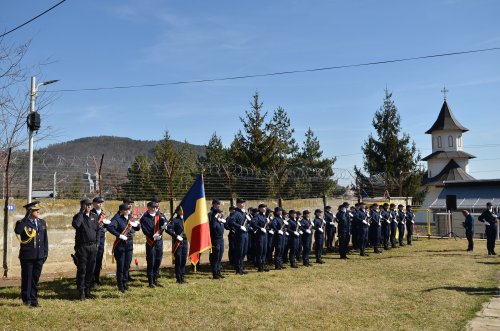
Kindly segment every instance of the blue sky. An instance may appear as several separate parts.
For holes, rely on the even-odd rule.
[[[194,1],[129,0],[121,1],[69,0],[52,11],[6,37],[9,42],[33,41],[25,63],[34,64],[50,60],[38,80],[61,79],[57,84],[43,87],[47,90],[73,89],[172,82],[333,66],[495,47],[500,47],[500,2],[495,0],[371,1]],[[306,130],[311,127],[320,140],[325,156],[339,156],[335,166],[349,169],[362,164],[361,145],[372,131],[371,120],[382,102],[387,85],[401,114],[403,131],[410,134],[423,156],[430,154],[431,139],[423,133],[433,125],[443,102],[443,84],[449,90],[448,103],[460,122],[471,130],[464,135],[464,150],[478,157],[470,162],[471,174],[477,178],[500,178],[500,102],[500,51],[400,63],[251,79],[147,88],[82,92],[61,92],[43,116],[43,121],[52,125],[59,133],[57,138],[36,146],[92,135],[114,135],[146,140],[161,139],[165,130],[169,130],[172,138],[205,145],[215,130],[227,146],[241,127],[239,118],[248,108],[252,95],[258,90],[269,116],[278,105],[286,109],[296,130],[296,137],[301,143]],[[54,5],[57,1],[4,1],[0,4],[0,31],[6,31]]]

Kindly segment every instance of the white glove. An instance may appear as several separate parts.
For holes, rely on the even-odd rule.
[[[126,241],[127,240],[128,240],[127,236],[126,236],[122,234],[120,234],[119,238],[122,240]]]
[[[227,223],[226,222],[226,220],[222,218],[219,218],[218,221],[223,224]]]
[[[167,223],[164,223],[161,227],[161,229],[166,230],[167,226]]]
[[[161,238],[162,238],[160,234],[154,234],[153,237],[154,240],[161,240]]]
[[[278,231],[279,235],[283,235],[283,231],[281,230]]]
[[[107,219],[104,219],[102,222],[102,223],[107,225],[111,223],[111,221]]]
[[[321,228],[318,229],[318,230],[323,233],[325,231]]]
[[[246,211],[243,207],[241,210],[245,215]]]
[[[300,229],[298,232],[301,236],[303,233]]]
[[[295,236],[299,236],[299,232],[295,231],[294,232]]]
[[[288,226],[288,221],[284,220],[283,223]]]
[[[362,223],[367,224],[368,224],[366,220],[363,220]]]
[[[249,221],[251,221],[251,217],[248,215],[246,215],[246,219]]]
[[[267,232],[265,228],[260,228],[260,230],[264,233],[266,233]]]
[[[183,237],[179,235],[175,238],[178,240],[182,242],[183,241]]]
[[[268,231],[269,234],[274,235],[274,231],[272,229]]]
[[[309,229],[308,229],[305,231],[309,234],[311,234],[311,230]]]
[[[137,221],[132,221],[134,222],[130,222],[131,226],[133,227],[137,227],[139,224],[139,222]]]
[[[484,221],[484,223],[486,226],[490,226],[490,223],[486,221]]]
[[[241,227],[240,225],[240,229],[245,232],[248,230],[242,225]]]
[[[349,213],[349,217],[350,215],[351,219],[354,215],[351,213]]]
[[[412,219],[411,222],[413,225],[415,223]]]
[[[289,236],[289,233],[287,232],[284,233],[286,234],[284,235]]]
[[[385,221],[389,224],[390,224],[390,220]]]

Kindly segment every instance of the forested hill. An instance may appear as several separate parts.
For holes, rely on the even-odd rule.
[[[124,159],[133,161],[138,154],[143,154],[149,158],[154,158],[154,150],[159,141],[143,140],[136,140],[125,137],[105,136],[99,136],[95,137],[89,137],[81,138],[62,143],[54,144],[42,149],[36,150],[35,152],[37,156],[47,155],[67,158],[71,158],[75,156],[80,157],[95,156],[98,160],[103,153],[106,159]],[[190,145],[198,155],[205,155],[205,146]],[[179,150],[184,143],[176,141],[172,141],[175,147]]]

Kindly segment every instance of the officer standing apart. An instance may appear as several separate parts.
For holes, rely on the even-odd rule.
[[[94,276],[94,271],[96,263],[98,237],[99,229],[98,218],[96,214],[91,211],[92,207],[92,201],[86,198],[80,201],[81,208],[79,213],[75,214],[73,218],[72,225],[75,229],[75,249],[77,264],[77,273],[76,278],[80,301],[85,299],[90,297],[90,291]]]
[[[147,204],[147,211],[140,219],[140,223],[142,231],[146,238],[146,255],[147,267],[148,287],[153,288],[160,286],[158,280],[163,253],[163,242],[161,232],[165,228],[167,221],[163,214],[158,211],[159,205],[156,201],[149,201]]]
[[[462,213],[465,218],[465,220],[463,223],[463,225],[465,229],[466,237],[468,241],[468,245],[467,252],[472,252],[473,250],[474,242],[473,244],[474,226],[474,219],[473,217],[468,210],[463,210]]]
[[[131,208],[131,204],[124,203],[119,206],[118,213],[111,221],[107,228],[110,233],[116,237],[113,246],[113,252],[116,262],[116,275],[118,290],[123,293],[128,290],[129,272],[133,251],[133,239],[132,230],[139,231],[140,229],[140,225],[138,221],[131,221],[129,216]]]
[[[100,274],[102,267],[102,262],[104,254],[105,240],[106,226],[111,222],[106,217],[106,215],[102,208],[102,204],[104,203],[104,199],[101,197],[95,197],[92,202],[94,208],[90,211],[97,215],[99,228],[97,243],[97,249],[96,262],[94,272],[94,284],[101,285],[100,278]]]
[[[414,226],[415,221],[414,220],[414,214],[412,210],[412,206],[407,204],[406,209],[406,220],[407,240],[407,244],[411,246],[412,245],[412,241]]]
[[[21,295],[23,304],[33,307],[39,307],[38,298],[38,284],[43,265],[48,256],[48,247],[47,226],[45,221],[40,218],[40,203],[36,200],[24,206],[27,211],[25,217],[21,220],[17,221],[14,230],[20,242],[19,256],[21,267]]]
[[[321,217],[323,212],[319,209],[315,209],[315,218],[313,222],[315,242],[315,251],[316,263],[323,264],[324,262],[322,259],[323,250],[324,242],[324,233],[326,225],[325,220]]]
[[[495,241],[497,236],[498,230],[498,214],[494,213],[493,208],[491,202],[486,203],[486,210],[479,216],[478,220],[484,223],[486,227],[485,232],[487,239],[487,245],[488,255],[496,255],[495,250]]]
[[[187,259],[188,249],[188,244],[186,235],[184,229],[183,210],[181,206],[178,206],[175,210],[175,215],[176,215],[173,219],[168,225],[166,229],[167,233],[173,237],[174,241],[173,252],[175,261],[175,265],[176,283],[181,284],[186,283],[185,278],[185,267]]]
[[[226,223],[226,219],[224,219],[222,212],[218,207],[214,207],[209,214],[209,219],[210,235],[212,248],[211,252],[209,256],[210,264],[212,269],[213,279],[221,279],[226,277],[221,273],[221,264],[224,251],[224,231]]]

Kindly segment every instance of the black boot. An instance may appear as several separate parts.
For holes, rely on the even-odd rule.
[[[213,279],[220,279],[219,275],[215,272],[213,272]]]
[[[183,283],[183,284],[188,282],[185,280],[185,276],[183,273],[181,276],[181,283]]]
[[[123,287],[125,291],[128,291],[129,290],[128,283],[129,282],[123,282]]]
[[[93,297],[90,292],[91,292],[91,289],[90,288],[86,288],[85,291],[85,297],[88,299],[92,299]]]
[[[118,282],[118,288],[120,292],[125,293],[125,289],[123,285],[124,284],[120,282],[119,284]]]
[[[79,289],[79,298],[81,301],[85,301],[86,299],[85,290],[81,289],[80,291]]]
[[[220,270],[218,273],[218,277],[221,279],[225,278],[224,274],[223,276]]]
[[[154,288],[157,286],[154,283],[153,277],[152,276],[148,276],[148,287],[150,288]]]
[[[158,275],[154,275],[153,278],[153,284],[158,287],[164,287],[161,284],[160,285],[158,280],[159,276]]]

